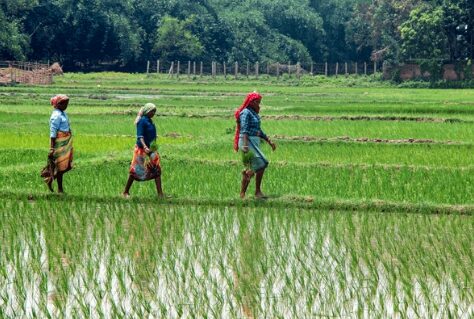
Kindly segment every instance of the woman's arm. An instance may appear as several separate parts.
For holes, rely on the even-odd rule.
[[[243,133],[242,135],[243,141],[242,149],[244,153],[248,152],[248,142],[249,138],[248,140],[248,135],[247,133]]]
[[[56,138],[51,137],[50,140],[50,149],[48,155],[48,157],[52,157],[54,153],[54,147],[56,139]]]
[[[147,154],[150,152],[150,151],[145,142],[144,137],[146,129],[145,127],[145,123],[141,120],[140,120],[137,125],[137,137],[142,147]]]
[[[54,153],[54,149],[55,143],[61,120],[59,116],[55,113],[53,111],[53,113],[50,119],[50,149],[48,155],[50,158]]]
[[[248,152],[248,146],[249,140],[248,136],[249,130],[249,114],[248,112],[245,112],[241,113],[239,121],[240,121],[240,132],[242,135],[243,142],[242,149],[244,152]]]
[[[142,144],[143,150],[144,148],[145,153],[148,153],[146,154],[150,153],[150,149],[147,146],[145,142],[144,137],[140,137],[139,139],[141,144]]]
[[[266,141],[271,147],[273,151],[276,149],[276,146],[265,133],[261,130],[260,131],[260,137]]]
[[[266,140],[267,142],[271,147],[273,151],[276,149],[276,144],[269,139],[267,135],[267,139]]]

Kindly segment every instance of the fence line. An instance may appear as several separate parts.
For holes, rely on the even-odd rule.
[[[0,84],[12,84],[16,83],[31,84],[51,84],[53,80],[53,73],[48,64],[33,62],[5,61],[0,61]]]
[[[231,77],[235,79],[246,77],[254,77],[258,79],[262,75],[279,77],[284,76],[298,78],[304,75],[314,76],[318,75],[339,77],[338,76],[358,75],[373,76],[378,72],[382,71],[383,63],[379,62],[367,62],[361,63],[355,62],[333,63],[323,62],[325,63],[312,63],[303,64],[299,62],[294,63],[290,62],[284,63],[263,63],[257,62],[253,63],[247,62],[242,63],[238,62],[220,62],[214,61],[207,63],[200,61],[192,61],[190,60],[182,62],[186,65],[186,71],[181,70],[181,61],[162,61],[158,60],[154,62],[147,61],[146,70],[146,74],[168,74],[169,77],[178,77],[182,74],[186,74],[188,78],[199,76],[211,76],[214,78],[217,76]],[[196,66],[199,62],[199,74]]]

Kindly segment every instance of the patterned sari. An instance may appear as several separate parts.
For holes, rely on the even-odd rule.
[[[149,180],[154,179],[161,175],[160,157],[158,152],[153,152],[147,155],[143,148],[139,148],[136,144],[135,146],[133,157],[130,167],[129,173],[135,180],[140,181],[145,181]]]
[[[41,175],[46,183],[51,183],[56,177],[58,172],[64,173],[72,169],[73,163],[73,155],[72,136],[71,132],[65,132],[59,131],[56,138],[54,146],[54,152],[52,158],[49,158],[46,166],[41,170]]]
[[[59,131],[57,137],[55,141],[53,158],[54,158],[57,173],[58,172],[66,172],[72,169],[73,157],[72,136],[71,132],[63,132]]]

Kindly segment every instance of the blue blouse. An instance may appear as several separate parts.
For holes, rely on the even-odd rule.
[[[156,138],[157,137],[156,128],[154,124],[151,119],[147,116],[142,116],[137,124],[137,139],[136,144],[139,148],[143,148],[141,141],[140,143],[140,138],[143,137],[146,145],[148,147],[150,147],[150,145]]]
[[[268,140],[266,134],[261,130],[260,123],[260,116],[253,109],[249,108],[245,108],[245,109],[241,111],[239,118],[240,122],[240,137],[244,134],[248,134],[250,136],[258,136],[263,139]]]
[[[50,118],[50,138],[56,138],[57,136],[58,131],[66,132],[70,132],[70,126],[68,117],[66,113],[65,112],[58,109],[54,109]]]

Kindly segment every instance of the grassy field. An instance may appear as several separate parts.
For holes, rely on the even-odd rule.
[[[53,86],[26,86],[0,87],[0,317],[119,317],[208,318],[433,317],[471,318],[474,313],[474,90],[401,89],[370,78],[307,78],[277,82],[272,79],[251,80],[149,77],[139,74],[102,73],[98,74],[69,74],[56,78]],[[233,110],[240,105],[247,91],[261,91],[263,128],[279,146],[273,153],[267,145],[263,149],[270,161],[262,189],[271,197],[264,201],[253,199],[254,184],[250,186],[248,200],[239,200],[241,158],[231,150],[234,126]],[[156,123],[166,199],[157,200],[153,182],[133,184],[130,200],[121,198],[135,139],[134,119],[140,106],[149,101],[158,105]],[[74,134],[75,170],[65,175],[65,195],[49,194],[39,175],[48,151],[49,98],[59,92],[71,96],[68,112]]]

